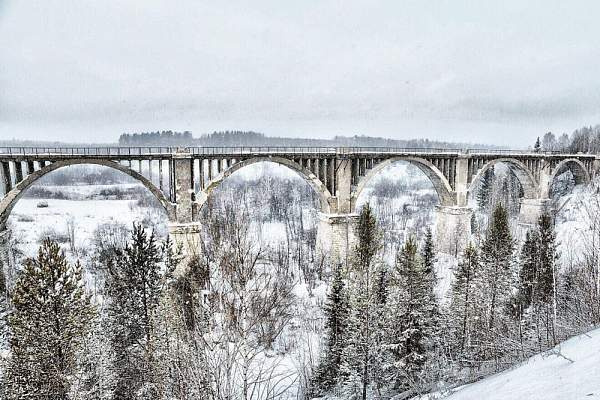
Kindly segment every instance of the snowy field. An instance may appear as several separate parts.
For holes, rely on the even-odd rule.
[[[85,249],[89,247],[90,241],[96,228],[104,223],[117,222],[130,226],[135,222],[140,222],[148,226],[154,226],[158,234],[163,237],[167,234],[167,218],[165,213],[158,209],[138,206],[136,200],[101,200],[97,199],[83,200],[67,200],[22,198],[16,204],[9,218],[9,223],[20,244],[22,250],[26,256],[35,255],[40,242],[44,237],[55,233],[62,237],[66,236],[71,225],[74,231],[75,243],[75,249]],[[97,193],[105,187],[95,185],[87,186],[65,187],[65,193],[76,189],[82,196]],[[48,207],[37,207],[42,202],[47,203]],[[113,188],[121,185],[109,185]]]
[[[600,328],[572,338],[560,344],[552,350],[533,357],[521,364],[507,371],[491,376],[476,383],[460,387],[446,397],[438,393],[418,398],[420,400],[431,400],[444,398],[450,400],[515,400],[519,399],[528,400],[571,400],[600,399]]]

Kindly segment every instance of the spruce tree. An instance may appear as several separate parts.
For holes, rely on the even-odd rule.
[[[349,308],[348,301],[348,297],[343,277],[342,266],[338,264],[335,268],[333,278],[331,289],[327,296],[327,301],[324,308],[325,314],[325,337],[324,350],[317,370],[313,382],[314,387],[312,391],[316,394],[322,394],[334,387],[340,380],[340,368],[347,332]]]
[[[482,210],[488,210],[491,204],[493,192],[493,187],[495,178],[494,167],[492,166],[485,170],[481,179],[479,189],[476,196],[477,200],[478,207]]]
[[[68,399],[72,380],[76,371],[82,340],[89,330],[95,311],[85,290],[80,264],[69,264],[56,242],[46,239],[42,244],[36,258],[27,259],[23,270],[18,279],[11,298],[12,310],[8,319],[10,332],[10,344],[11,356],[7,373],[7,398],[20,399],[30,398],[41,399],[64,400]]]
[[[375,342],[377,321],[375,285],[377,268],[380,262],[378,255],[381,245],[381,236],[372,210],[368,203],[362,208],[356,230],[357,242],[352,259],[350,274],[349,297],[350,310],[348,324],[348,338],[343,353],[342,372],[346,377],[345,385],[348,396],[357,396],[365,400],[367,396],[367,390],[372,377],[372,369],[376,352],[373,348]]]
[[[154,355],[154,320],[160,301],[163,284],[162,254],[153,232],[149,236],[142,226],[135,224],[130,241],[123,250],[116,249],[114,255],[108,264],[107,293],[109,298],[107,309],[108,317],[107,321],[113,355],[112,370],[117,379],[113,393],[113,399],[148,398],[157,397],[159,382],[157,382]]]
[[[451,296],[450,313],[453,323],[454,336],[457,342],[457,348],[459,357],[463,356],[468,345],[472,330],[472,320],[476,318],[476,302],[474,282],[478,273],[479,267],[479,255],[475,246],[470,242],[464,250],[463,255],[454,274],[454,279],[452,283],[450,295]]]
[[[503,352],[498,346],[498,338],[507,334],[506,329],[505,311],[513,288],[513,243],[508,222],[508,216],[505,208],[500,203],[494,210],[488,232],[482,247],[481,256],[482,272],[480,276],[481,290],[484,297],[483,303],[487,309],[486,331],[487,337],[487,342],[486,346],[489,350],[487,356],[496,360],[496,365]]]
[[[423,260],[423,254],[431,255],[429,251],[423,251],[420,257],[414,237],[410,237],[405,243],[397,255],[396,266],[392,280],[388,302],[386,306],[386,350],[390,353],[389,364],[383,369],[385,373],[389,374],[391,382],[396,389],[418,388],[424,381],[424,365],[428,361],[428,357],[435,348],[437,335],[439,327],[439,314],[438,303],[434,292],[435,286],[435,275],[430,263]]]
[[[539,153],[541,150],[541,142],[539,137],[538,136],[534,145],[534,149],[533,149],[535,153]]]

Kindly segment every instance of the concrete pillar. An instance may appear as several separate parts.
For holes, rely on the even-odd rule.
[[[538,195],[540,199],[548,199],[550,192],[550,186],[552,182],[550,182],[550,176],[552,172],[550,163],[545,160],[540,160],[540,166],[538,184]]]
[[[519,214],[518,219],[519,224],[529,226],[537,224],[539,217],[544,211],[549,210],[550,205],[551,201],[547,198],[540,199],[521,199],[520,210]]]
[[[472,209],[467,207],[449,206],[436,206],[436,213],[435,241],[438,251],[455,256],[459,255],[467,244],[471,235],[471,223]]]
[[[596,157],[597,158],[593,161],[592,168],[591,177],[593,178],[597,176],[600,172],[600,158]]]
[[[319,221],[317,229],[317,252],[318,256],[325,256],[328,261],[335,263],[347,264],[352,253],[353,249],[356,244],[356,227],[359,218],[358,214],[331,214],[319,213]]]
[[[336,186],[335,195],[337,199],[337,210],[331,210],[343,214],[349,214],[353,212],[355,204],[353,204],[352,193],[352,159],[341,159],[337,161],[339,163],[335,172],[336,176]]]
[[[176,219],[178,223],[183,224],[191,223],[193,220],[193,212],[192,208],[193,198],[193,160],[189,153],[176,153],[173,160],[174,176],[174,183],[176,206]]]
[[[186,224],[176,223],[170,223],[168,227],[169,229],[169,236],[175,251],[180,252],[182,258],[175,270],[175,276],[179,277],[184,276],[191,261],[199,257],[201,253],[201,232],[199,223],[190,223]]]
[[[455,170],[455,182],[456,204],[460,207],[466,207],[468,204],[468,195],[469,185],[468,181],[469,177],[469,171],[468,164],[469,160],[468,156],[461,155],[456,159]]]
[[[8,288],[6,280],[1,279],[4,277],[5,278],[10,275],[12,275],[14,258],[11,247],[9,242],[10,232],[6,229],[0,228],[0,249],[0,271],[4,272],[0,276],[0,296],[6,296]]]

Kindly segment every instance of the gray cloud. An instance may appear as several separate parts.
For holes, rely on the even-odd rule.
[[[300,136],[328,136],[359,133],[401,138],[420,136],[449,140],[495,142],[499,136],[515,145],[526,145],[545,131],[566,132],[582,125],[600,122],[600,82],[596,77],[600,58],[600,27],[595,20],[600,8],[597,2],[522,1],[488,2],[448,1],[308,1],[207,2],[203,1],[66,1],[0,0],[0,136],[71,140],[113,140],[124,130],[187,129],[198,133],[222,129],[252,129],[275,135]]]

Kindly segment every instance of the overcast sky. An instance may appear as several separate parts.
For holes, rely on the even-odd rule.
[[[115,141],[121,132],[160,130],[191,130],[195,135],[216,130],[253,130],[276,136],[323,137],[360,134],[398,138],[416,137],[525,146],[547,131],[569,133],[580,126],[600,123],[600,3],[596,1],[403,1],[291,1],[170,1],[0,0],[0,139],[16,138],[76,141]]]

